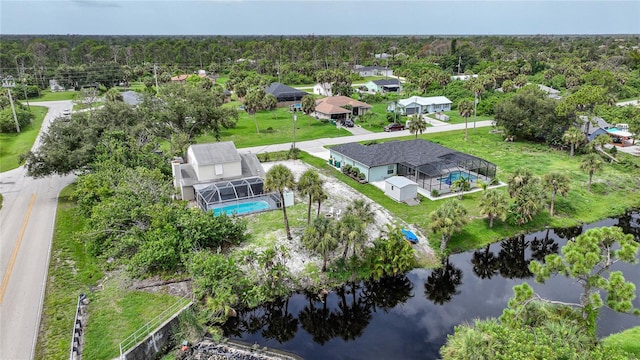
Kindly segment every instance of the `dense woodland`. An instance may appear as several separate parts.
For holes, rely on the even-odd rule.
[[[632,132],[639,133],[640,113],[637,107],[616,107],[615,101],[640,97],[640,37],[469,37],[447,38],[423,37],[167,37],[5,36],[0,43],[0,69],[3,77],[12,74],[27,97],[47,88],[50,79],[57,79],[63,86],[79,89],[97,82],[105,93],[104,108],[72,115],[66,121],[54,121],[39,150],[25,156],[27,172],[32,176],[73,173],[79,174],[74,196],[86,224],[81,236],[91,254],[101,259],[115,258],[104,268],[124,267],[132,277],[187,275],[192,278],[202,321],[210,326],[225,320],[236,306],[253,306],[284,295],[301,286],[284,265],[288,249],[277,248],[258,253],[235,253],[229,250],[246,240],[246,223],[240,219],[200,212],[172,200],[168,159],[181,154],[197,136],[209,133],[218,138],[222,129],[236,127],[238,109],[225,106],[224,86],[236,94],[249,114],[268,108],[262,86],[273,81],[296,85],[326,80],[335,84],[348,96],[355,78],[350,72],[351,65],[386,65],[406,79],[404,95],[447,95],[466,119],[470,116],[469,103],[476,96],[482,99],[477,113],[491,115],[507,136],[584,154],[583,169],[593,175],[605,161],[584,143],[584,134],[571,135],[578,115],[605,115],[610,123],[628,123]],[[341,222],[309,217],[301,241],[310,252],[323,258],[322,281],[312,285],[319,287],[338,282],[396,276],[415,266],[413,254],[397,229],[392,229],[365,248],[363,238],[371,210],[355,202]],[[456,351],[479,345],[456,346],[456,342],[471,342],[488,334],[499,334],[506,345],[526,342],[527,349],[547,357],[558,343],[550,336],[542,346],[532,341],[531,334],[546,333],[543,327],[525,327],[543,314],[553,319],[543,325],[569,324],[575,332],[563,353],[569,354],[586,339],[583,354],[593,353],[591,358],[608,358],[595,339],[593,318],[603,304],[593,287],[585,285],[585,300],[576,312],[556,307],[528,307],[536,299],[528,287],[519,288],[500,325],[492,321],[458,329],[462,334],[442,350],[445,358],[470,358]],[[541,178],[523,168],[509,175],[507,193],[486,190],[481,206],[492,227],[494,217],[521,226],[546,209],[546,192],[552,193],[550,214],[553,218],[553,197],[567,192],[570,180],[554,173]],[[625,261],[633,260],[639,245],[617,231],[585,235],[584,240],[596,245],[592,257],[598,261],[581,265],[585,273],[571,274],[617,295],[604,303],[628,313],[634,292],[622,278],[590,279],[587,274],[600,262],[610,261],[599,250],[620,241],[624,246],[617,254]],[[466,225],[469,216],[459,201],[449,200],[429,215],[429,230],[441,237],[441,254],[447,254],[447,242]],[[315,172],[305,182],[296,184],[288,169],[275,166],[264,184],[272,191],[295,187],[310,206],[327,198]],[[136,81],[145,85],[143,102],[133,109],[120,101],[114,87]],[[172,75],[193,74],[201,69],[226,78],[224,85],[195,80],[183,85],[169,83]],[[553,266],[532,269],[542,280],[555,272],[566,272],[565,259],[557,255]],[[549,99],[538,87],[526,83],[543,84],[561,90],[562,100]],[[451,81],[451,76],[460,73],[480,75],[469,81]],[[11,123],[7,102],[0,98],[1,116]],[[527,352],[505,345],[504,353],[526,357]],[[374,103],[394,100],[380,94],[367,98]],[[284,225],[291,240],[286,211],[283,207]],[[637,166],[630,162],[629,169],[637,172]],[[614,293],[615,285],[625,293]],[[161,88],[156,94],[156,77]],[[523,331],[510,336],[514,328]]]

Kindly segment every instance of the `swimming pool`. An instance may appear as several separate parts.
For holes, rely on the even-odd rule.
[[[237,203],[220,207],[212,209],[215,216],[225,213],[228,215],[242,215],[251,213],[270,209],[269,204],[265,201],[251,201],[253,202]]]
[[[455,171],[448,174],[448,176],[446,177],[439,178],[440,181],[449,185],[450,185],[457,180],[461,179],[463,177],[472,182],[477,180],[477,176],[463,172],[459,171]]]

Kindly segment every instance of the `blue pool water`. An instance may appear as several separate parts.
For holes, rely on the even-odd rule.
[[[241,215],[270,209],[269,204],[265,201],[255,201],[249,202],[229,205],[217,208],[212,209],[216,217],[222,213],[226,213],[228,215],[236,214],[237,215]]]
[[[457,172],[452,172],[446,177],[439,178],[440,181],[444,183],[451,184],[462,177],[467,178],[467,180],[472,181],[478,180],[476,179],[478,178],[474,175],[465,173],[464,172],[456,171]]]

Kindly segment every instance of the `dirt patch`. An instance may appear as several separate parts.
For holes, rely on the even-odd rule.
[[[401,219],[395,217],[384,208],[367,197],[335,178],[320,174],[328,198],[321,206],[321,215],[333,217],[337,219],[345,212],[347,207],[354,199],[362,199],[371,204],[371,208],[374,213],[375,222],[367,227],[368,240],[367,246],[372,246],[373,240],[377,239],[386,229],[387,225],[396,225],[413,231],[422,240],[420,244],[414,245],[419,259],[435,259],[434,253],[427,243],[426,237],[415,228],[407,224]],[[286,264],[293,276],[298,277],[304,273],[305,269],[311,263],[319,269],[322,265],[322,260],[319,256],[312,254],[302,246],[301,239],[304,228],[291,228],[293,240],[289,241],[286,237],[284,229],[280,229],[269,234],[263,234],[264,237],[275,236],[277,246],[285,246],[289,251],[289,258]],[[312,167],[299,160],[288,160],[263,163],[263,167],[266,172],[273,166],[277,164],[283,165],[290,169],[297,181],[303,172]],[[296,203],[305,201],[296,196]],[[259,251],[264,249],[253,247],[253,249]],[[340,247],[335,253],[342,253]]]

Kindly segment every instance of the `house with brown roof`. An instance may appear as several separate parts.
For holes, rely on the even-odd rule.
[[[184,84],[186,83],[186,79],[191,75],[188,74],[181,74],[183,75],[179,75],[171,77],[171,82],[177,83]]]
[[[315,115],[317,118],[339,120],[348,119],[351,115],[356,116],[364,114],[373,107],[372,106],[363,102],[344,96],[333,96],[317,100],[316,102]]]

